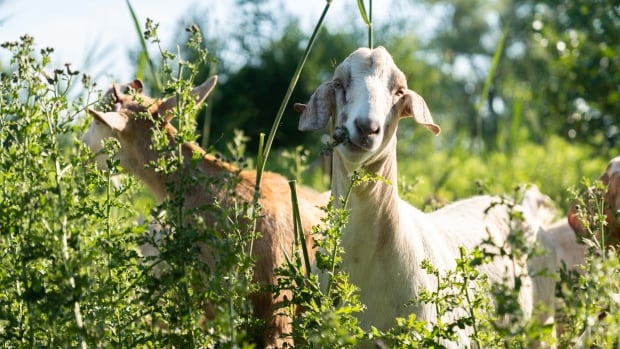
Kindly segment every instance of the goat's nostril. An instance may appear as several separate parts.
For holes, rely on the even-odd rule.
[[[371,119],[356,119],[355,121],[355,125],[358,132],[363,135],[367,136],[380,133],[380,125],[378,122],[370,120]]]

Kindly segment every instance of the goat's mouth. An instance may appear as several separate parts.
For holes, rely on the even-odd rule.
[[[344,126],[338,126],[336,129],[330,140],[326,142],[324,151],[331,152],[334,148],[339,146],[348,151],[348,152],[360,154],[374,151],[377,147],[379,139],[379,134],[362,135],[357,132],[351,132]]]
[[[353,152],[366,152],[371,150],[371,148],[367,145],[363,144],[359,144],[355,142],[351,141],[350,141],[345,144],[345,147],[349,150]]]
[[[367,151],[368,150],[356,144],[349,141],[343,145],[347,150],[353,153],[363,153]]]
[[[377,135],[356,135],[356,136],[349,138],[349,140],[346,144],[347,149],[354,152],[370,152],[375,150],[378,143],[378,139]]]

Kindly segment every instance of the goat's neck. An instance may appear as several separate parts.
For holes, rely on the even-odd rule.
[[[130,170],[146,184],[152,191],[158,201],[162,201],[173,194],[169,192],[167,183],[171,183],[180,184],[182,179],[188,176],[205,177],[211,177],[218,176],[224,173],[230,173],[238,171],[233,165],[218,159],[215,156],[205,153],[203,149],[191,143],[183,143],[181,146],[181,152],[183,159],[181,168],[176,171],[169,174],[164,174],[160,171],[156,171],[149,163],[162,156],[167,157],[167,153],[159,153],[152,149],[152,144],[144,144],[145,148],[137,153],[148,154],[148,156],[138,157],[136,162],[131,164]],[[168,137],[172,148],[176,147],[173,135],[169,132]],[[201,158],[197,164],[192,164],[195,152],[199,154]],[[186,192],[192,190],[188,188]]]
[[[381,179],[360,183],[352,188],[347,207],[350,213],[349,223],[345,229],[345,234],[357,234],[361,231],[366,231],[370,234],[383,234],[383,232],[393,232],[397,230],[398,224],[398,204],[399,200],[397,186],[396,145],[396,141],[394,137],[391,142],[376,156],[364,165],[360,171],[380,177]],[[333,163],[332,193],[337,200],[336,205],[340,205],[338,198],[346,196],[351,184],[353,173],[348,172],[346,164],[339,153],[335,151]],[[382,231],[376,231],[367,227],[356,227],[355,223],[366,224],[372,219],[373,226],[380,227]],[[385,236],[369,236],[369,238],[385,239]]]

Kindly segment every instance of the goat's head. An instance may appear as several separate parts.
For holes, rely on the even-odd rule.
[[[137,80],[131,83],[123,85],[115,85],[104,95],[102,109],[107,111],[88,110],[93,119],[83,137],[84,142],[94,153],[100,153],[103,139],[112,137],[119,141],[121,148],[119,155],[121,166],[126,167],[131,164],[140,163],[135,160],[145,155],[150,146],[152,127],[163,127],[169,132],[176,132],[169,122],[172,116],[170,110],[177,105],[177,97],[173,96],[163,99],[154,99],[142,93],[142,83]],[[217,76],[212,76],[202,84],[192,89],[191,94],[194,98],[197,106],[203,102],[216,85]],[[106,168],[106,156],[99,154],[96,159],[99,168]]]
[[[321,84],[311,97],[307,105],[296,104],[295,109],[302,112],[299,124],[300,131],[323,129],[332,116],[332,134],[345,131],[348,135],[348,141],[338,146],[335,150],[341,153],[349,161],[360,167],[389,143],[395,133],[399,118],[411,117],[435,134],[439,134],[440,128],[434,122],[423,98],[413,91],[408,89],[405,76],[395,64],[387,50],[381,46],[374,49],[360,48],[347,57],[336,69],[332,80]]]
[[[605,234],[605,243],[608,245],[616,245],[620,243],[620,222],[616,219],[620,213],[620,156],[614,158],[609,162],[605,172],[600,178],[600,181],[607,187],[603,197],[604,199],[603,207],[606,218],[606,225],[603,233]],[[593,219],[599,211],[600,204],[598,204],[594,201],[600,199],[602,193],[595,193],[590,187],[584,198],[586,218],[590,220],[590,225],[598,240],[601,241],[601,232],[596,228],[600,225]],[[578,204],[573,204],[568,213],[568,222],[579,237],[591,238],[581,219],[583,217],[579,213],[579,208]]]

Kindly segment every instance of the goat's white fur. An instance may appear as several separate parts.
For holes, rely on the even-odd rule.
[[[399,119],[411,117],[436,135],[441,130],[434,122],[424,100],[415,92],[408,89],[405,76],[394,63],[389,53],[382,46],[374,49],[361,48],[352,53],[336,69],[332,80],[324,83],[315,91],[307,105],[295,105],[302,113],[299,125],[300,130],[314,130],[324,128],[332,117],[331,134],[344,128],[348,131],[349,141],[336,147],[333,154],[332,194],[337,198],[345,196],[350,186],[353,172],[362,169],[388,180],[360,184],[353,188],[348,205],[350,216],[342,235],[343,258],[342,267],[349,274],[350,280],[360,288],[360,298],[367,308],[358,315],[363,328],[374,326],[384,331],[393,326],[395,317],[415,313],[418,319],[434,322],[437,318],[434,305],[426,304],[412,307],[405,305],[425,288],[434,289],[436,280],[420,268],[421,261],[426,258],[441,271],[453,270],[459,254],[458,246],[463,246],[468,250],[478,245],[490,235],[497,245],[502,245],[512,228],[506,207],[498,204],[501,199],[489,196],[480,196],[456,202],[432,213],[425,213],[400,199],[397,190],[396,131]],[[491,264],[479,268],[493,282],[503,282],[504,275],[525,274],[519,300],[526,315],[533,315],[535,304],[542,302],[552,310],[554,282],[551,278],[528,277],[533,267],[538,271],[547,266],[553,269],[553,256],[537,259],[535,268],[531,263],[522,267],[506,259],[497,259]],[[538,231],[539,223],[526,221],[523,226],[531,242],[537,241],[549,248],[550,244]],[[460,343],[446,343],[451,346],[466,346],[470,344],[465,330],[459,336]],[[544,314],[545,321],[552,321],[552,314]],[[526,217],[533,216],[524,212]]]
[[[525,209],[534,214],[544,229],[555,250],[556,262],[556,268],[559,269],[565,265],[568,270],[577,270],[579,266],[585,263],[585,258],[587,251],[587,245],[579,242],[574,230],[569,224],[567,217],[556,220],[556,211],[551,199],[540,191],[536,186],[532,186],[526,191],[522,204]]]
[[[234,205],[236,201],[251,202],[254,194],[256,171],[238,170],[233,166],[207,153],[195,144],[187,143],[182,144],[184,165],[182,170],[167,177],[145,165],[161,156],[152,146],[152,131],[159,126],[172,143],[176,131],[170,124],[170,108],[177,105],[175,97],[164,99],[154,99],[141,93],[141,82],[135,81],[127,86],[135,90],[139,97],[121,92],[121,86],[113,86],[114,104],[113,111],[105,113],[89,110],[94,118],[84,136],[84,142],[95,152],[101,151],[102,139],[110,137],[117,139],[121,146],[118,156],[121,166],[144,182],[159,201],[169,196],[165,184],[170,181],[179,181],[181,172],[192,177],[208,176],[218,178],[237,176],[239,181],[235,188],[235,196],[228,196],[225,189],[213,183],[207,191],[201,184],[184,191],[184,209],[200,208],[217,200],[222,205]],[[263,235],[254,241],[253,256],[256,260],[254,277],[261,285],[275,285],[277,281],[273,270],[285,262],[285,254],[291,257],[294,238],[293,218],[288,179],[275,173],[264,172],[260,197],[261,217],[257,219],[257,231]],[[275,307],[286,297],[291,298],[290,292],[282,292],[277,297],[268,292],[260,292],[251,296],[256,315],[265,320],[267,327],[263,334],[264,345],[281,347],[285,343],[292,344],[291,339],[279,337],[291,333],[291,317],[275,315],[286,311]],[[326,196],[306,187],[297,187],[298,200],[304,231],[309,232],[314,225],[320,224],[320,219],[323,214],[319,207],[326,203]],[[198,106],[216,85],[217,77],[212,77],[203,84],[194,88],[191,93]],[[155,246],[142,246],[143,255],[158,254]],[[212,261],[211,252],[202,249],[201,259],[206,262]],[[196,152],[203,157],[196,167],[189,164]],[[313,259],[313,239],[308,235],[305,241]],[[149,112],[155,121],[133,115],[140,112]],[[105,156],[97,156],[97,163],[105,168]],[[200,212],[208,225],[212,218],[207,212]]]

